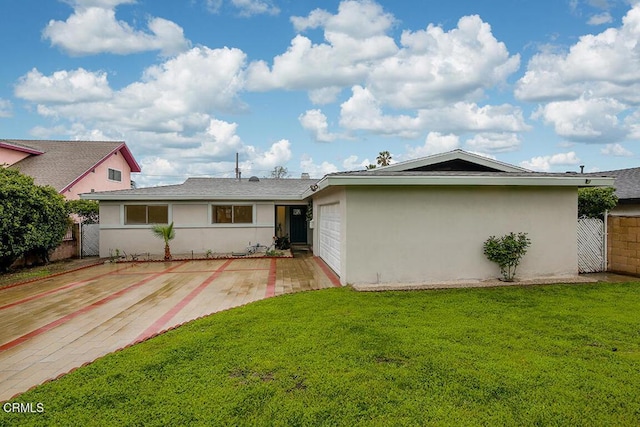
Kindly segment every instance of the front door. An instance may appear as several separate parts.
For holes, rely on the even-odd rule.
[[[290,217],[290,241],[293,243],[307,243],[307,235],[306,206],[290,206],[289,209]]]

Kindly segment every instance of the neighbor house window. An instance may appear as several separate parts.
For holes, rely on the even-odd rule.
[[[214,205],[212,208],[212,223],[216,224],[235,223],[253,223],[253,205]]]
[[[125,224],[130,225],[155,224],[168,224],[168,205],[125,205]]]
[[[108,178],[109,180],[121,182],[122,180],[122,173],[121,171],[109,168],[108,171]]]

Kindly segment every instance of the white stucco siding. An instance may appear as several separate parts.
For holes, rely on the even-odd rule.
[[[120,204],[102,201],[99,204],[100,224],[107,226],[116,226],[121,224],[120,213]]]
[[[241,202],[254,206],[254,224],[211,224],[211,206],[218,204],[237,204],[237,202],[154,202],[152,204],[167,204],[169,208],[169,220],[174,222],[176,237],[171,243],[172,254],[202,254],[209,250],[216,253],[243,252],[249,244],[259,243],[268,246],[272,243],[275,219],[275,210],[273,202]],[[163,242],[152,234],[150,225],[141,225],[129,226],[124,224],[124,205],[130,203],[101,201],[100,206],[101,219],[100,240],[100,257],[108,257],[111,251],[118,249],[127,253],[150,253],[156,255],[163,254],[164,250]],[[133,204],[146,204],[141,201]]]
[[[631,204],[619,204],[612,210],[607,213],[611,216],[640,216],[640,204],[636,203]]]
[[[204,203],[194,204],[196,203],[186,203],[184,204],[172,204],[172,219],[174,223],[174,226],[205,226],[212,221],[209,220],[209,211],[208,204]]]
[[[343,268],[342,280],[353,284],[380,283],[426,283],[497,278],[500,274],[497,265],[487,260],[483,253],[483,243],[491,235],[501,236],[510,232],[527,232],[533,242],[516,273],[521,278],[577,274],[577,249],[576,236],[577,192],[576,188],[484,187],[379,187],[375,188],[349,187],[346,196],[346,212],[348,220],[345,237],[348,262]]]

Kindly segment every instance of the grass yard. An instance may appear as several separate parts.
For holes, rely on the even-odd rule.
[[[359,293],[345,287],[272,298],[211,316],[101,359],[58,380],[39,387],[19,397],[15,402],[43,403],[44,413],[8,414],[0,410],[0,425],[152,425],[156,426],[181,425],[348,425],[457,425],[595,425],[640,426],[640,283],[604,284],[564,285],[410,292]]]

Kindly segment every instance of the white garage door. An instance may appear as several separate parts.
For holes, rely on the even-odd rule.
[[[340,234],[341,226],[341,220],[339,203],[327,205],[321,205],[319,211],[320,222],[319,225],[319,256],[334,270],[336,274],[340,275],[340,250],[341,238]]]

